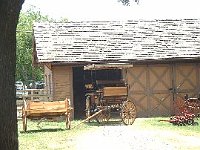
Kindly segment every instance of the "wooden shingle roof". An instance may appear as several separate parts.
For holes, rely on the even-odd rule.
[[[35,48],[37,55],[38,62],[87,62],[91,63],[106,62],[126,62],[146,60],[158,60],[160,61],[168,59],[200,59],[200,19],[183,19],[179,20],[151,20],[145,21],[146,20],[113,21],[87,21],[79,22],[57,23],[35,23],[33,28],[34,32]]]

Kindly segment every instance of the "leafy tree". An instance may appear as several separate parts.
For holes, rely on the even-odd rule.
[[[130,5],[130,2],[131,0],[119,0],[117,1],[122,2],[123,5],[128,6]],[[134,1],[138,4],[139,2],[139,0],[133,0]]]
[[[25,82],[28,80],[42,80],[43,76],[43,71],[42,67],[34,66],[33,65],[33,41],[32,37],[33,39],[32,30],[34,21],[35,22],[47,21],[51,22],[52,20],[53,19],[49,19],[48,16],[41,15],[39,11],[34,7],[32,6],[30,9],[24,12],[21,12],[17,28],[17,49],[16,56],[17,54],[16,69],[16,80],[20,80],[24,82]]]

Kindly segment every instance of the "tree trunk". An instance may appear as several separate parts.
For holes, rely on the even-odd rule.
[[[17,150],[18,148],[18,139],[17,120],[16,97],[15,87],[15,83],[16,49],[16,28],[21,7],[24,1],[25,0],[0,0],[0,149],[5,150]]]

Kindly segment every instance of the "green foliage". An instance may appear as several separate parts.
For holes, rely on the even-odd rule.
[[[16,80],[20,80],[24,82],[28,80],[42,80],[43,76],[43,68],[41,67],[34,67],[32,63],[33,59],[32,52],[33,54],[33,47],[32,42],[33,38],[32,34],[33,23],[36,22],[47,21],[52,22],[53,20],[48,18],[48,16],[44,16],[40,14],[40,13],[35,7],[31,7],[30,9],[24,12],[21,12],[18,23],[17,30],[17,49],[16,56],[17,54],[16,71]]]
[[[123,5],[128,6],[130,5],[130,0],[117,0],[123,4]],[[131,0],[137,3],[138,5],[139,1],[139,0]]]
[[[181,135],[191,136],[194,135],[198,134],[199,137],[200,135],[199,133],[200,129],[200,125],[199,127],[200,121],[200,120],[196,118],[194,120],[196,124],[194,125],[186,125],[182,126],[174,125],[173,124],[166,121],[159,121],[162,120],[168,120],[171,118],[167,117],[156,117],[156,118],[141,119],[141,118],[136,120],[138,121],[132,125],[136,126],[134,127],[139,127],[145,129],[149,129],[165,131],[171,131],[179,133]]]

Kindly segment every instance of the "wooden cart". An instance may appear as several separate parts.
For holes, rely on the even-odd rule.
[[[70,129],[71,125],[71,113],[73,108],[70,105],[70,100],[66,98],[64,101],[57,101],[49,102],[51,101],[46,102],[42,101],[38,101],[24,100],[24,104],[22,108],[22,113],[23,129],[26,133],[27,129],[27,119],[35,119],[50,118],[62,116],[65,116],[66,118],[66,128]]]
[[[134,104],[131,100],[127,98],[128,96],[128,89],[126,85],[123,81],[107,81],[103,80],[105,81],[96,81],[96,86],[97,84],[96,90],[92,90],[86,94],[86,114],[87,118],[96,118],[97,121],[101,123],[102,122],[108,121],[113,113],[119,113],[123,123],[126,125],[130,125],[134,123],[136,116],[136,108]]]

